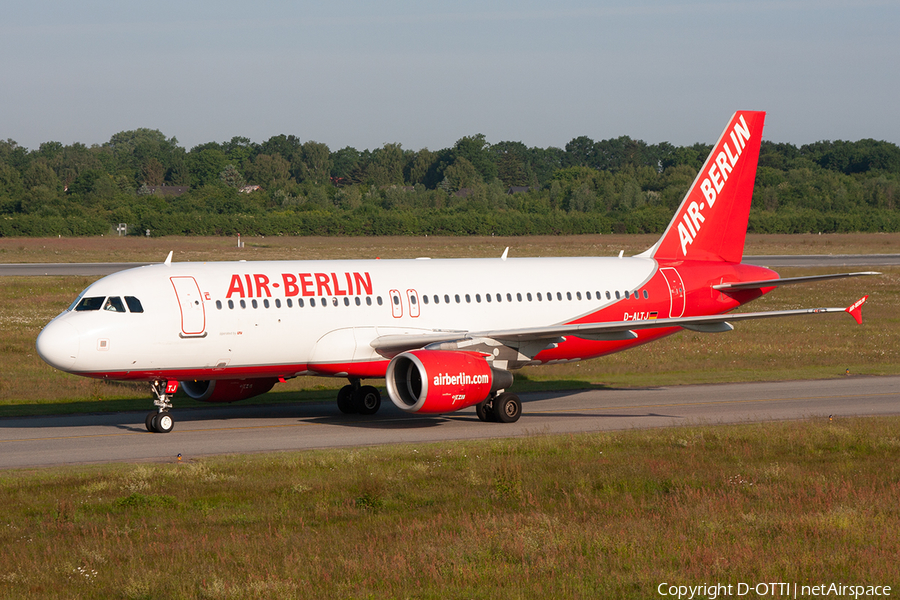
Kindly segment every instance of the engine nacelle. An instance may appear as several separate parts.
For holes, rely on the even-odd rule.
[[[407,412],[437,414],[455,411],[474,405],[486,399],[492,392],[509,387],[514,379],[509,371],[493,369],[483,354],[475,352],[430,350],[416,350],[402,353],[391,360],[386,372],[386,385],[389,396],[396,406]]]
[[[180,382],[181,387],[188,396],[195,400],[207,402],[233,402],[242,400],[268,392],[277,383],[277,379],[263,378],[259,379],[184,381]]]

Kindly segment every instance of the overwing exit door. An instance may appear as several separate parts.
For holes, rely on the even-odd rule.
[[[179,303],[181,315],[181,337],[199,337],[205,335],[205,308],[199,287],[195,279],[191,276],[176,276],[170,278]]]

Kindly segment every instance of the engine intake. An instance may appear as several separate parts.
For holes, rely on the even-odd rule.
[[[403,353],[392,359],[386,371],[386,385],[389,396],[396,406],[407,412],[437,414],[455,411],[477,404],[487,398],[491,393],[512,386],[513,376],[509,371],[492,368],[483,354],[476,352],[428,350],[416,350]]]
[[[268,392],[277,383],[277,379],[263,379],[221,380],[193,380],[180,382],[181,387],[188,396],[195,400],[214,403],[219,402],[233,402],[242,400]]]

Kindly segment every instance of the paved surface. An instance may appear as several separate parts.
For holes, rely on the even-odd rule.
[[[745,256],[742,262],[775,268],[780,267],[826,267],[879,266],[900,265],[900,254],[878,254],[876,255],[809,255],[793,256],[787,255]],[[0,264],[0,276],[36,276],[51,275],[104,276],[119,271],[140,266],[144,266],[152,263],[36,263],[32,264]]]
[[[900,377],[851,377],[832,380],[734,384],[523,394],[523,417],[512,425],[479,423],[473,408],[439,418],[402,414],[386,399],[379,414],[373,417],[344,416],[330,403],[265,407],[241,405],[178,411],[176,403],[174,432],[167,434],[148,434],[143,423],[146,412],[137,412],[51,417],[0,419],[0,469],[123,461],[173,461],[180,452],[185,458],[224,454],[456,440],[663,427],[692,424],[719,424],[797,419],[900,414]]]
[[[103,276],[127,269],[146,265],[152,263],[36,263],[30,264],[25,263],[21,264],[0,264],[0,276],[41,276],[45,275],[58,276]]]
[[[900,254],[875,254],[871,255],[773,255],[757,256],[744,256],[742,262],[754,265],[772,267],[839,267],[862,266],[887,266],[900,265]]]

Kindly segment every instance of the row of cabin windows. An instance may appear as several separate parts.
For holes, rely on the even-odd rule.
[[[243,309],[247,308],[249,303],[244,299],[240,299],[236,305],[234,300],[229,299],[226,306],[231,310],[238,306]],[[271,303],[269,299],[262,299],[262,307],[269,308],[274,304],[275,308],[282,308],[282,300],[276,298]],[[303,298],[296,299],[296,306],[300,308],[305,307],[306,303]],[[328,305],[328,299],[324,297],[319,298],[318,305],[324,307]],[[260,302],[256,299],[251,299],[249,305],[253,308],[259,308]],[[318,306],[316,298],[308,298],[308,305],[312,307]],[[355,296],[353,302],[356,306],[360,306],[364,303],[359,296]],[[284,301],[287,308],[293,308],[294,304],[293,299],[289,298]],[[365,303],[368,307],[373,305],[373,300],[370,295],[365,298]],[[344,306],[350,306],[351,302],[350,298],[344,296],[343,301]],[[331,302],[333,306],[339,306],[339,299],[336,297],[332,297]],[[379,306],[383,305],[383,299],[379,296],[374,300]],[[223,309],[223,302],[217,299],[216,304],[217,309]]]
[[[574,293],[566,292],[564,297],[563,292],[555,292],[555,301],[591,299],[603,300],[603,296],[600,291],[596,291],[594,296],[590,291],[583,293],[579,291]],[[534,293],[515,293],[515,300],[519,302],[546,301],[554,301],[554,293],[548,291],[545,295],[540,292]],[[649,299],[649,294],[647,290],[630,292],[632,291],[605,291],[606,300],[611,300],[614,293],[615,299],[638,299],[641,295],[645,299]],[[497,294],[474,295],[475,302],[499,303],[503,302],[504,294]],[[430,296],[423,293],[422,302],[427,305],[431,302],[436,305],[441,303],[441,296],[436,294]],[[268,299],[262,299],[262,307],[269,308],[274,304],[274,308],[282,308],[282,300],[277,298],[272,301]],[[457,304],[462,303],[463,297],[466,303],[472,303],[472,294],[464,294],[462,297],[456,293],[453,298]],[[246,299],[239,299],[237,306],[245,310],[248,306]],[[328,298],[323,297],[318,299],[318,305],[324,307],[328,305]],[[443,301],[446,305],[452,303],[450,294],[443,294]],[[355,296],[352,302],[357,306],[361,306],[363,302],[360,296]],[[259,308],[260,302],[256,299],[251,299],[249,305],[253,308]],[[306,305],[303,298],[297,298],[296,303],[297,307],[302,308]],[[373,305],[373,300],[371,296],[365,296],[365,303],[368,307]],[[292,308],[294,303],[293,299],[289,298],[285,300],[286,308]],[[228,309],[234,309],[236,305],[234,300],[228,299],[227,303]],[[317,306],[317,298],[309,298],[308,302],[311,307]],[[514,302],[513,294],[505,293],[506,302]],[[350,297],[343,297],[343,306],[351,306]],[[392,301],[396,306],[402,301],[398,295],[394,295]],[[340,302],[337,297],[331,297],[332,306],[339,306]],[[383,305],[382,296],[376,296],[375,301],[379,307]],[[216,309],[223,310],[223,304],[221,300],[216,300]],[[409,297],[412,304],[417,303],[417,296],[413,295]]]
[[[544,296],[540,291],[533,295],[529,292],[524,294],[520,293],[515,293],[515,300],[519,302],[526,301],[531,302],[535,300],[540,302],[545,300],[549,302],[554,300],[554,292],[548,292]],[[616,300],[624,298],[628,299],[632,298],[637,299],[642,295],[644,299],[649,299],[649,292],[643,289],[641,294],[637,291],[632,292],[627,290],[623,292],[617,291],[611,292],[606,290],[605,295],[607,300],[611,300],[614,294]],[[561,302],[564,298],[570,302],[574,299],[580,301],[584,299],[591,301],[594,297],[590,291],[583,294],[579,291],[574,293],[565,291],[565,297],[562,292],[555,292],[555,300]],[[484,294],[484,301],[488,303],[496,302],[501,303],[505,296],[499,293],[493,294]],[[441,296],[434,294],[432,298],[434,304],[440,304]],[[514,296],[510,293],[505,293],[506,302],[513,302]],[[474,294],[475,303],[482,303],[482,294]],[[451,303],[451,295],[445,294],[442,301],[447,304]],[[471,303],[473,297],[469,294],[464,294],[465,303]],[[458,293],[452,296],[456,303],[461,303],[462,299]],[[426,294],[421,297],[424,304],[429,304],[429,296]],[[602,300],[601,292],[597,291],[595,296],[597,300]],[[412,297],[411,301],[415,302],[415,297]],[[396,297],[395,303],[400,301]]]

